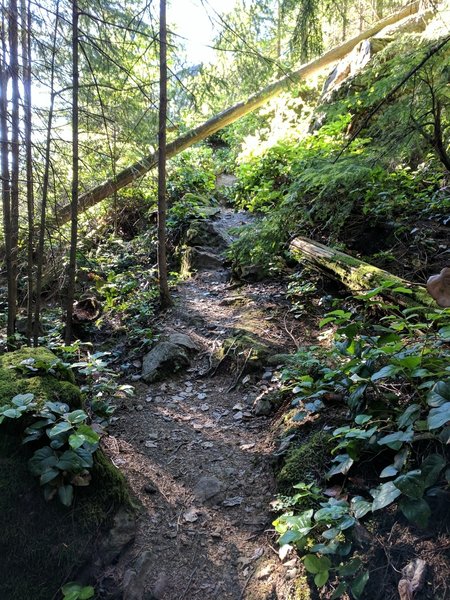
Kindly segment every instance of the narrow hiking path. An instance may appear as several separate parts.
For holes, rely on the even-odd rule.
[[[280,282],[244,284],[237,289],[230,281],[229,271],[222,265],[202,270],[180,285],[174,295],[175,307],[163,315],[158,325],[160,332],[188,334],[199,350],[188,369],[160,382],[136,386],[137,393],[131,403],[128,399],[119,409],[107,443],[107,450],[112,460],[124,473],[135,495],[142,505],[134,545],[121,560],[109,582],[123,581],[125,590],[123,598],[202,599],[258,600],[289,597],[288,589],[297,573],[296,559],[280,562],[273,544],[271,503],[275,492],[272,464],[273,434],[269,417],[255,415],[266,412],[263,405],[252,410],[255,399],[277,391],[280,385],[276,367],[268,364],[271,355],[295,350],[294,337],[290,329],[287,305]],[[226,238],[231,228],[248,221],[247,215],[222,208],[213,225]],[[218,254],[213,247],[201,250]]]

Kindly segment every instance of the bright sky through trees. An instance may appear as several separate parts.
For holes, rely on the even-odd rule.
[[[211,45],[214,37],[218,31],[218,18],[216,13],[222,14],[232,10],[237,0],[173,0],[169,3],[168,12],[168,23],[174,25],[178,34],[184,38],[189,62],[194,64],[211,60],[213,56],[213,52],[207,45]]]

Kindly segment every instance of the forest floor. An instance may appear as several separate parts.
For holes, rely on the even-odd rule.
[[[273,354],[295,350],[296,335],[302,336],[302,343],[311,342],[311,335],[304,323],[299,335],[299,323],[291,318],[282,283],[272,282],[244,284],[236,289],[225,266],[210,270],[201,270],[180,285],[174,295],[175,306],[163,315],[158,325],[160,333],[187,333],[200,349],[189,368],[159,383],[137,385],[135,397],[119,407],[107,441],[107,451],[112,461],[125,475],[134,494],[141,504],[135,542],[110,575],[109,587],[119,581],[132,580],[123,598],[199,599],[261,600],[273,598],[289,598],[299,572],[296,557],[286,557],[284,564],[279,559],[271,523],[276,516],[269,509],[275,493],[272,464],[277,420],[255,415],[252,406],[258,395],[280,387],[276,365],[260,364],[252,369],[251,349],[243,348],[214,361],[215,352],[238,332],[245,332]],[[243,222],[247,216],[223,209],[215,223],[223,233]],[[103,584],[108,588],[108,576]]]

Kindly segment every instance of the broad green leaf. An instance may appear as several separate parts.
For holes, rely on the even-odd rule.
[[[404,428],[408,427],[413,424],[416,419],[420,416],[421,406],[417,404],[412,404],[407,407],[403,414],[398,417],[397,423],[400,428]]]
[[[76,591],[78,594],[81,590],[83,586],[76,582],[68,582],[68,583],[64,585],[61,589],[61,590],[63,594],[67,594],[70,592]]]
[[[322,537],[325,539],[330,540],[334,539],[339,533],[340,531],[341,530],[336,527],[332,527],[332,528],[326,530],[322,533]]]
[[[76,428],[76,433],[84,436],[87,442],[91,444],[96,444],[99,442],[100,438],[99,434],[90,426],[82,423]]]
[[[9,408],[5,410],[3,410],[2,415],[5,417],[13,419],[17,419],[21,417],[22,416],[22,412],[16,408]]]
[[[432,486],[437,480],[441,471],[445,467],[446,463],[445,459],[441,455],[435,454],[431,454],[426,457],[421,466],[421,470],[422,476],[424,480],[424,484],[426,488]]]
[[[361,558],[356,557],[347,563],[342,565],[338,567],[338,572],[340,576],[344,577],[348,577],[355,574],[362,564]]]
[[[27,443],[35,441],[41,437],[42,437],[43,433],[42,431],[37,430],[33,431],[32,431],[22,439],[22,443],[23,445]]]
[[[319,328],[321,328],[327,324],[334,321],[336,319],[333,317],[326,317],[320,321],[319,324]]]
[[[343,519],[339,522],[338,526],[341,531],[343,531],[351,527],[355,524],[355,518],[349,515],[347,515],[343,517]]]
[[[439,434],[439,439],[442,443],[446,445],[450,444],[450,427],[445,427]]]
[[[278,540],[278,544],[281,546],[298,542],[299,541],[304,537],[301,533],[295,530],[287,530]]]
[[[76,449],[82,446],[86,439],[84,435],[77,434],[73,434],[69,436],[69,441],[68,439],[69,444],[72,449]]]
[[[357,576],[353,582],[351,586],[351,591],[353,595],[356,599],[360,598],[369,579],[369,571],[365,571]]]
[[[418,499],[422,497],[426,486],[425,485],[424,477],[422,475],[421,471],[417,469],[409,472],[396,478],[393,483],[394,483],[395,487],[407,496],[414,499]]]
[[[91,450],[87,449],[81,447],[81,448],[76,449],[75,452],[79,458],[81,463],[82,468],[88,468],[86,469],[92,468],[93,464],[93,453]]]
[[[372,419],[372,416],[371,415],[363,414],[359,414],[354,419],[356,424],[361,425],[362,425],[368,422]]]
[[[322,571],[316,574],[314,578],[314,582],[317,587],[323,587],[326,583],[328,580],[329,576],[329,572],[327,569],[326,571]]]
[[[49,430],[47,432],[48,437],[50,438],[54,438],[72,429],[72,425],[70,423],[66,422],[60,422],[53,427]]]
[[[427,420],[427,423],[430,430],[437,429],[447,424],[450,420],[450,402],[445,403],[437,408],[432,408],[429,413]]]
[[[354,459],[347,454],[343,454],[337,456],[334,460],[335,464],[328,472],[326,476],[329,478],[337,474],[347,474],[354,462]]]
[[[446,326],[445,326],[439,329],[438,333],[440,337],[444,339],[446,341],[450,341],[450,325]]]
[[[402,512],[409,521],[423,528],[428,525],[429,518],[431,515],[431,510],[427,502],[422,498],[417,499],[407,498],[403,498],[399,503],[399,507]]]
[[[340,582],[338,586],[331,596],[330,600],[337,600],[342,597],[342,595],[346,592],[347,588],[347,584],[344,582]]]
[[[62,415],[68,412],[69,412],[70,408],[68,404],[59,402],[51,402],[49,401],[45,403],[45,405],[49,410],[55,413]]]
[[[30,470],[33,475],[39,476],[46,470],[50,467],[56,466],[58,459],[54,452],[50,447],[46,446],[37,450],[28,462],[28,466]]]
[[[307,554],[303,559],[306,570],[311,573],[314,574],[324,571],[328,571],[331,567],[331,561],[325,556],[318,557],[317,555],[313,554]]]
[[[344,505],[336,504],[331,504],[324,507],[315,512],[314,518],[316,522],[322,522],[320,521],[329,522],[333,522],[341,518],[347,514],[349,508],[346,502]]]
[[[356,519],[360,519],[366,515],[366,514],[372,510],[372,503],[365,500],[361,496],[357,496],[352,499],[351,504],[351,509]]]
[[[360,385],[349,395],[348,402],[350,408],[354,409],[357,407],[360,400],[363,396],[368,386],[367,383],[365,383]]]
[[[398,471],[398,470],[394,465],[390,465],[386,467],[385,467],[380,474],[380,478],[382,478],[391,477],[397,475]]]
[[[79,599],[82,600],[88,600],[94,596],[95,592],[94,588],[91,586],[84,586],[79,595]]]
[[[401,491],[395,486],[393,482],[389,482],[382,484],[377,488],[370,491],[373,498],[372,507],[373,512],[381,509],[391,504],[397,497],[401,495]]]
[[[58,496],[62,504],[67,507],[71,506],[73,499],[73,486],[69,484],[70,485],[63,485],[58,488]]]
[[[58,468],[63,471],[78,471],[84,468],[81,460],[77,453],[73,450],[66,450],[60,457],[57,464]]]
[[[68,593],[63,595],[64,600],[79,600],[79,592],[77,591],[69,591]]]
[[[433,387],[427,396],[427,401],[428,405],[434,408],[439,407],[450,401],[450,383],[442,381],[438,381]]]
[[[383,378],[386,378],[395,376],[401,370],[398,366],[391,364],[385,366],[371,376],[371,381],[373,382]]]
[[[417,368],[421,364],[422,360],[422,356],[418,356],[408,355],[409,356],[404,356],[400,358],[398,357],[395,358],[395,364],[407,369],[410,370]]]
[[[12,399],[12,403],[17,406],[27,406],[33,402],[34,398],[34,394],[30,393],[26,394],[21,394],[17,395]]]
[[[377,440],[378,445],[386,445],[391,448],[395,450],[399,450],[404,442],[411,442],[414,435],[412,431],[405,432],[400,431],[393,433],[389,434]]]
[[[54,468],[49,468],[44,471],[40,477],[40,485],[44,485],[48,483],[53,480],[60,475],[60,471],[58,469]]]
[[[75,410],[65,415],[65,417],[69,423],[74,424],[80,423],[86,420],[87,418],[87,414],[82,410]]]

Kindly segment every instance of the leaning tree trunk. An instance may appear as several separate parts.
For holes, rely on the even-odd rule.
[[[387,26],[394,24],[407,17],[418,12],[419,8],[419,0],[415,0],[396,13],[376,23],[373,27],[325,53],[320,57],[302,66],[292,73],[272,83],[261,91],[218,114],[191,131],[171,142],[166,147],[166,158],[168,159],[178,154],[187,148],[201,141],[242,117],[260,107],[285,90],[336,62],[346,56],[358,43],[375,35]],[[93,206],[144,175],[158,165],[158,153],[156,152],[147,156],[121,171],[113,178],[109,179],[81,195],[78,200],[79,212],[83,211]],[[70,204],[59,209],[57,216],[57,224],[61,225],[70,220],[71,211]]]
[[[334,278],[339,280],[353,292],[363,292],[374,288],[381,287],[380,294],[389,298],[403,305],[419,304],[433,307],[437,306],[424,287],[418,284],[413,284],[390,273],[346,254],[305,237],[296,237],[289,246],[293,257],[298,260],[305,260],[314,264]],[[384,287],[387,283],[390,287]]]

